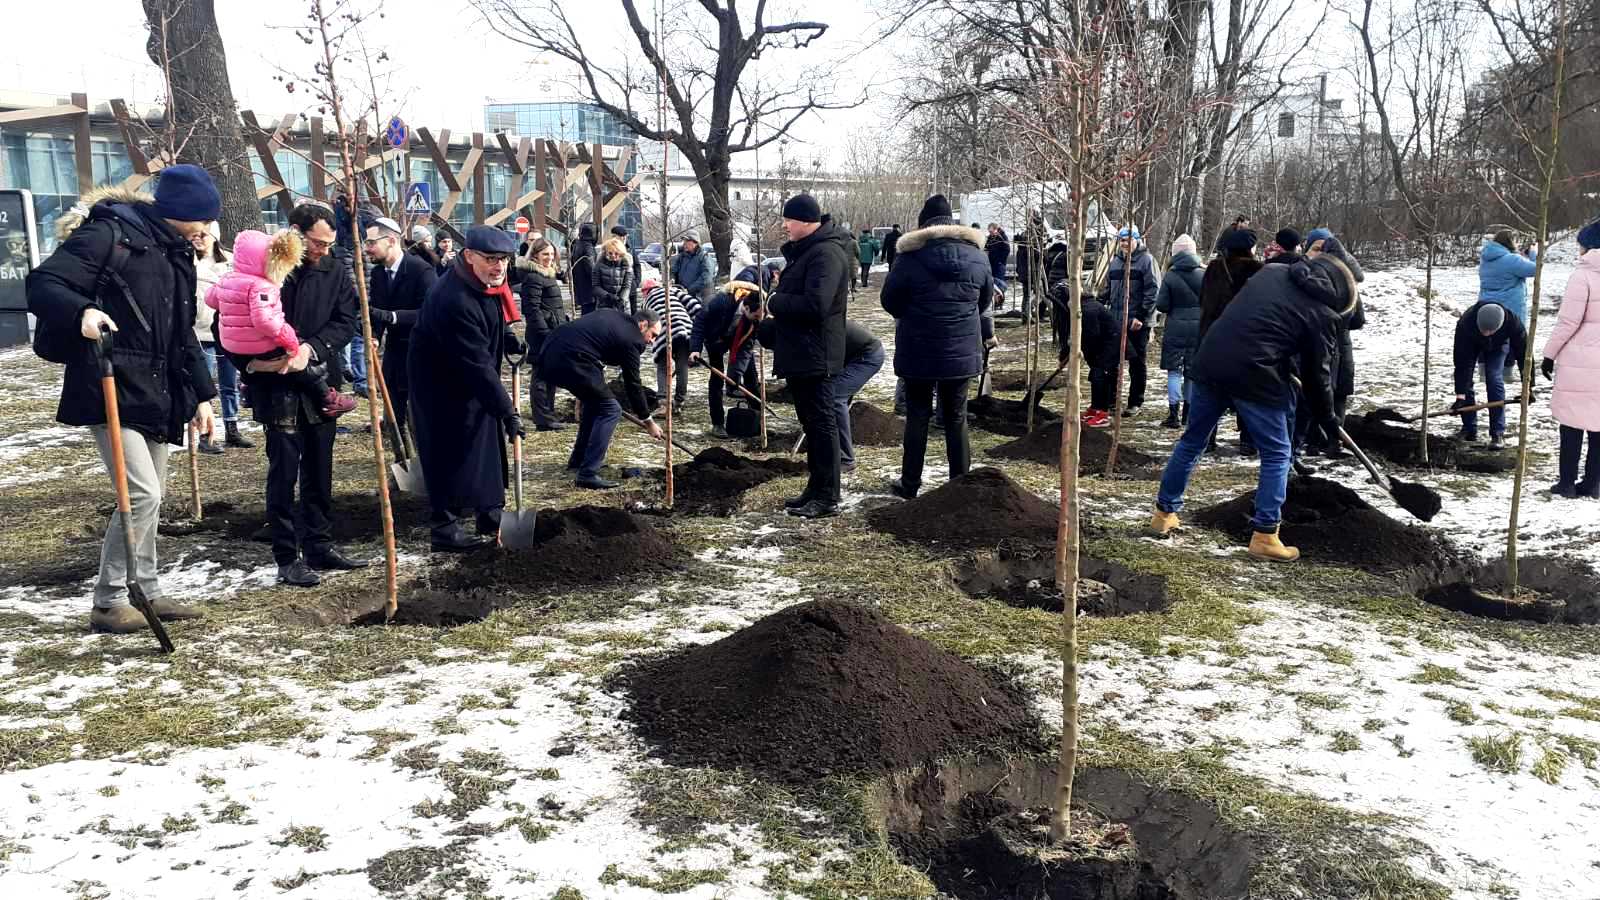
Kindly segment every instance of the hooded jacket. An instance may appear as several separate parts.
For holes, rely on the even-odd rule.
[[[1554,389],[1550,403],[1552,414],[1562,425],[1590,432],[1600,431],[1600,250],[1590,250],[1581,256],[1565,290],[1556,325],[1544,346],[1543,357],[1556,360]]]
[[[898,251],[898,241],[904,235],[898,225],[883,237],[882,246],[883,253],[886,264],[892,264]]]
[[[869,266],[875,259],[882,244],[869,232],[857,236],[857,259],[860,265]]]
[[[198,403],[215,397],[216,391],[194,330],[196,279],[193,246],[155,213],[151,196],[114,187],[89,191],[58,223],[59,243],[55,251],[27,276],[25,287],[29,311],[47,328],[60,336],[62,353],[67,359],[56,420],[71,427],[105,424],[104,402],[94,345],[80,336],[81,318],[85,308],[101,309],[117,324],[112,353],[121,424],[153,439],[179,445]],[[128,256],[115,279],[107,268],[112,258],[114,235],[119,231]]]
[[[898,377],[922,380],[944,380],[977,376],[983,369],[983,341],[993,335],[992,322],[983,315],[993,298],[992,275],[988,260],[981,249],[983,238],[979,230],[958,225],[938,217],[925,226],[906,233],[898,243],[898,261],[891,270],[881,292],[880,304],[896,321],[894,370]]]
[[[1479,274],[1480,286],[1480,299],[1500,304],[1525,324],[1527,319],[1526,280],[1534,276],[1536,269],[1535,261],[1514,252],[1492,239],[1484,243],[1480,256]]]
[[[1111,309],[1113,317],[1119,325],[1136,320],[1148,324],[1154,311],[1159,279],[1154,268],[1153,258],[1142,243],[1137,245],[1127,261],[1119,250],[1113,250],[1107,272],[1106,285],[1101,289],[1100,299]],[[1130,284],[1124,287],[1124,266],[1131,266]]]
[[[1333,363],[1339,319],[1353,310],[1359,298],[1352,274],[1337,258],[1326,256],[1289,266],[1269,265],[1251,277],[1205,335],[1190,366],[1190,375],[1197,381],[1225,392],[1229,397],[1288,410],[1295,405],[1295,393],[1290,376],[1298,373],[1317,423],[1333,417]]]
[[[591,283],[592,287],[591,301],[598,307],[625,310],[629,308],[628,301],[634,286],[634,271],[631,253],[625,253],[622,260],[610,260],[602,253],[597,253],[593,263]]]
[[[700,315],[695,318],[690,338],[691,352],[725,353],[731,346],[736,326],[740,320],[741,297],[759,290],[753,282],[735,279],[727,284],[704,306]]]
[[[1160,368],[1167,371],[1182,371],[1199,346],[1200,338],[1201,298],[1204,275],[1204,264],[1196,254],[1182,251],[1174,256],[1157,292],[1154,310],[1167,314],[1167,319],[1162,338]]]
[[[295,354],[301,342],[293,327],[285,320],[279,288],[286,277],[299,263],[305,246],[294,229],[284,229],[271,237],[257,230],[242,231],[235,238],[233,270],[222,278],[207,294],[205,304],[217,312],[218,332],[223,347],[228,353],[245,356],[262,356],[280,348],[287,355]]]
[[[1255,259],[1251,254],[1224,255],[1212,260],[1207,266],[1202,281],[1199,333],[1202,342],[1210,328],[1220,317],[1249,279],[1263,268],[1263,263]]]
[[[1007,274],[1007,264],[1010,258],[1011,248],[1009,239],[1003,231],[998,234],[988,236],[983,247],[994,278],[1004,280]]]
[[[784,243],[780,249],[787,262],[779,283],[768,303],[770,315],[759,332],[761,343],[773,349],[775,375],[786,378],[824,378],[838,373],[845,361],[845,320],[853,269],[851,262],[855,244],[850,233],[824,214],[818,228],[805,238]]]
[[[579,226],[578,236],[569,249],[568,263],[575,304],[581,310],[592,305],[593,286],[592,281],[596,245],[594,224],[586,222]]]

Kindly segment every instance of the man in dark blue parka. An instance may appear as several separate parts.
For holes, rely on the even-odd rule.
[[[917,229],[905,234],[897,243],[897,260],[881,291],[881,306],[896,319],[894,372],[906,382],[907,422],[904,433],[901,477],[891,484],[892,493],[907,499],[915,497],[920,487],[929,422],[933,412],[933,397],[938,395],[951,479],[967,472],[970,462],[966,423],[966,401],[969,381],[982,371],[984,350],[994,345],[992,320],[984,315],[993,297],[990,263],[984,252],[982,232],[955,224],[947,198],[936,194],[927,200],[919,216]]]

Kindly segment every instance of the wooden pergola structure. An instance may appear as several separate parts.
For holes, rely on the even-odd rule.
[[[643,174],[624,175],[636,151],[630,146],[611,148],[614,159],[607,162],[605,145],[494,133],[490,145],[482,132],[473,132],[464,160],[456,166],[449,159],[450,131],[420,127],[412,130],[404,148],[389,147],[359,129],[354,135],[358,172],[368,197],[383,197],[376,175],[379,168],[408,153],[421,152],[433,163],[446,190],[430,218],[433,224],[461,238],[449,219],[471,186],[473,223],[498,226],[519,215],[527,215],[534,235],[551,229],[569,237],[569,227],[590,220],[600,232],[615,224],[628,195],[639,187]],[[266,183],[257,187],[258,200],[276,197],[280,211],[286,216],[297,200],[296,191],[289,187],[275,156],[283,148],[310,160],[321,161],[338,148],[337,135],[326,132],[324,117],[289,112],[265,128],[252,110],[240,112],[243,137],[257,157]],[[91,111],[86,94],[73,93],[68,104],[0,111],[0,125],[33,124],[65,119],[72,121],[78,190],[82,194],[94,186],[91,146]],[[162,154],[146,155],[135,127],[140,124],[121,98],[108,101],[133,172],[122,184],[137,189],[173,161]],[[315,163],[310,167],[309,198],[325,202],[345,187]],[[505,196],[492,201],[487,195],[487,167],[494,154],[499,153],[510,175]],[[575,210],[574,222],[561,221],[559,211],[570,206]],[[401,198],[389,199],[399,219]],[[305,130],[295,128],[304,119]]]

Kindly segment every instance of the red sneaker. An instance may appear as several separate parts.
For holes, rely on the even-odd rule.
[[[335,418],[355,409],[357,404],[354,399],[330,388],[324,398],[322,413],[326,417]]]
[[[1093,414],[1085,421],[1085,425],[1092,428],[1103,428],[1108,427],[1111,423],[1110,415],[1106,412],[1101,410],[1095,410]]]

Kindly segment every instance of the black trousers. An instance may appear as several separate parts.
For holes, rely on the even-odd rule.
[[[914,492],[920,487],[926,449],[929,424],[933,414],[933,401],[936,393],[945,430],[946,455],[951,479],[964,474],[970,469],[970,450],[968,442],[966,409],[969,378],[939,380],[906,379],[907,420],[904,431],[902,460],[901,483],[906,490]]]
[[[705,353],[710,365],[725,373],[759,398],[759,374],[755,361],[753,341],[747,341],[741,345],[741,350],[732,369],[724,365],[727,350],[713,350],[707,347]],[[725,421],[724,393],[729,394],[737,400],[743,397],[721,378],[713,374],[708,377],[708,406],[711,423],[715,427],[724,427]]]
[[[1581,486],[1583,490],[1593,490],[1600,485],[1600,431],[1585,432],[1580,429],[1560,425],[1559,478],[1561,484]],[[1578,482],[1579,459],[1582,452],[1586,434],[1588,449],[1582,482]]]
[[[555,395],[555,387],[539,377],[537,364],[530,364],[527,373],[531,412],[531,417],[537,429],[549,429],[556,421],[554,405]],[[537,362],[542,349],[543,339],[536,345],[529,341],[528,359]]]
[[[1128,407],[1142,407],[1145,397],[1147,378],[1146,359],[1150,330],[1148,323],[1138,331],[1128,333],[1126,356],[1128,368]]]
[[[1115,401],[1115,371],[1113,367],[1107,366],[1091,367],[1088,376],[1090,387],[1090,408],[1109,413]]]
[[[869,287],[869,282],[871,266],[870,262],[860,263],[860,267],[861,287]]]
[[[288,428],[266,427],[265,445],[268,462],[266,505],[275,562],[279,565],[289,565],[304,551],[309,557],[323,554],[333,545],[330,522],[333,454],[336,425],[332,422]],[[299,488],[299,500],[296,504],[296,484]]]
[[[826,377],[791,377],[787,381],[805,437],[809,478],[805,494],[809,499],[837,503],[840,498],[840,453],[837,423],[831,379]]]
[[[392,416],[401,428],[405,428],[408,420],[409,386],[405,344],[400,344],[397,353],[394,345],[387,349],[382,360],[382,376],[394,408],[386,413]]]

